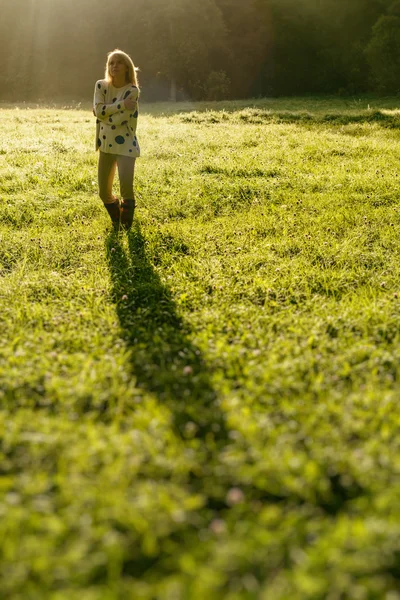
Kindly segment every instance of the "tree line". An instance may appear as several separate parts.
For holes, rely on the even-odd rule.
[[[1,0],[0,43],[0,101],[17,101],[81,99],[91,97],[94,81],[103,76],[106,52],[118,47],[129,53],[140,70],[140,81],[144,98],[154,100],[170,98],[200,100],[212,100],[302,94],[351,94],[369,92],[396,94],[400,92],[400,0],[240,0],[79,0]]]

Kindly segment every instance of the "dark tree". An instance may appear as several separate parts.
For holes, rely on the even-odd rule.
[[[366,49],[366,53],[372,72],[373,82],[379,91],[385,93],[400,93],[400,17],[395,14],[390,14],[380,18],[374,26],[372,38]]]

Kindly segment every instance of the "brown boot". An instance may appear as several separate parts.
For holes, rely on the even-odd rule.
[[[126,200],[122,200],[121,207],[121,225],[124,229],[128,230],[131,228],[133,220],[135,207],[135,199],[128,199]]]
[[[114,202],[105,204],[104,205],[111,218],[114,228],[117,232],[119,230],[120,222],[120,206],[119,201],[117,198]]]

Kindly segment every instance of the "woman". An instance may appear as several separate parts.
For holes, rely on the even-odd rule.
[[[99,152],[98,173],[99,195],[105,206],[117,231],[120,224],[128,230],[132,225],[135,206],[135,200],[133,187],[135,159],[141,155],[136,133],[138,114],[138,105],[139,89],[135,67],[130,57],[125,53],[117,49],[108,54],[105,72],[105,79],[96,82],[94,96],[94,113],[96,117],[96,148]],[[117,166],[120,183],[121,203],[112,193],[112,187],[116,168]]]

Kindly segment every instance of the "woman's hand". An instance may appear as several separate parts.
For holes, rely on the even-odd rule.
[[[129,110],[133,110],[136,104],[136,101],[130,96],[124,100],[125,109]]]

